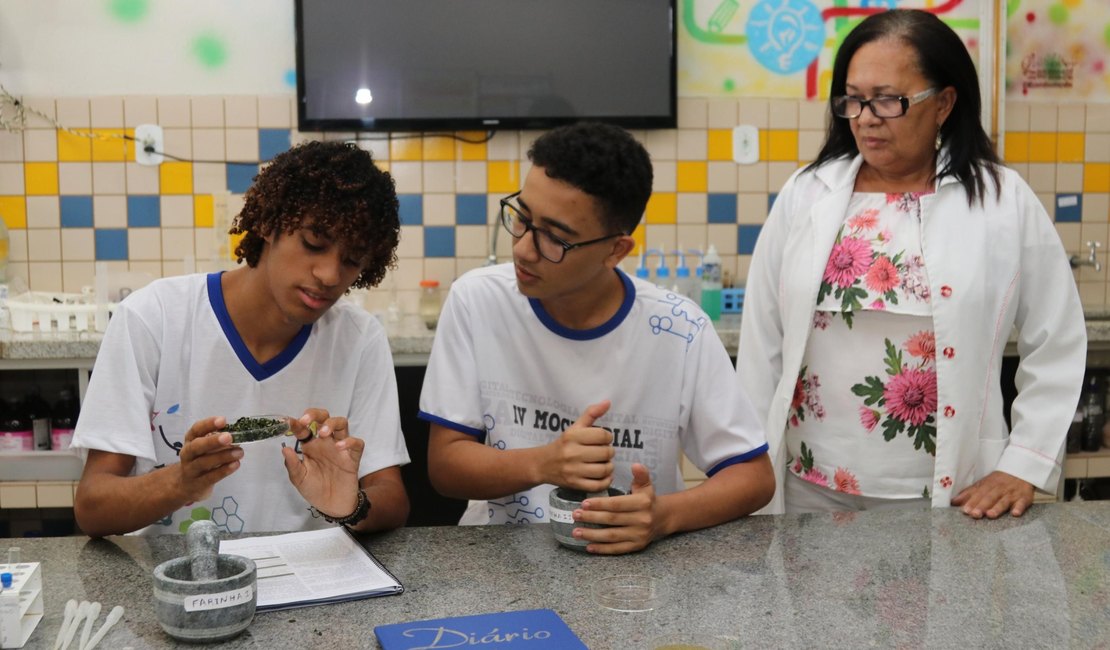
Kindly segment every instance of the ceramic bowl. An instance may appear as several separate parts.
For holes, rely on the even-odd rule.
[[[153,592],[156,618],[165,632],[176,639],[194,643],[208,643],[232,638],[248,628],[255,614],[257,596],[256,583],[256,566],[252,559],[236,555],[221,554],[217,556],[216,571],[218,576],[213,580],[193,580],[190,557],[181,557],[166,561],[156,567],[153,574]]]

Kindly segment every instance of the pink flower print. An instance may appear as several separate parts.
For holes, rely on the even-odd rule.
[[[938,404],[936,374],[934,370],[909,369],[894,376],[885,386],[883,395],[888,414],[898,419],[916,426],[923,424],[930,415],[935,412]]]
[[[868,288],[877,293],[883,294],[893,289],[898,286],[900,281],[896,267],[891,262],[885,255],[879,255],[866,273],[865,281]]]
[[[860,491],[857,478],[850,472],[843,468],[838,467],[834,475],[834,483],[836,491],[842,492],[848,494],[859,495]]]
[[[796,383],[791,404],[791,410],[795,410],[804,403],[806,398],[805,389],[803,382],[803,378],[800,376],[796,381]]]
[[[828,486],[828,480],[826,475],[822,473],[817,467],[812,467],[802,475],[801,478],[812,483],[826,487]]]
[[[825,311],[814,311],[813,323],[814,329],[826,330],[832,319],[832,313]]]
[[[893,235],[889,229],[884,229],[879,233],[878,238],[881,242],[885,243],[889,243],[893,240]]]
[[[878,220],[877,216],[879,211],[876,209],[868,209],[855,216],[851,217],[847,222],[848,227],[855,230],[869,230],[875,228],[878,224]]]
[[[920,301],[929,301],[931,293],[925,272],[924,261],[920,255],[911,255],[904,261],[902,279],[902,288],[905,293],[916,298]]]
[[[922,331],[913,335],[906,341],[905,346],[910,355],[921,358],[927,362],[935,361],[936,349],[935,334],[931,331]]]
[[[859,415],[862,426],[869,432],[873,430],[880,420],[880,415],[879,411],[870,408],[862,405],[859,409]]]
[[[868,243],[858,238],[846,237],[835,245],[829,257],[823,279],[826,282],[844,288],[851,286],[867,269],[871,259],[871,249]]]
[[[881,311],[886,309],[886,305],[882,299],[877,299],[869,305],[869,309]]]
[[[802,474],[802,461],[800,457],[795,460],[795,462],[792,471],[796,474]]]

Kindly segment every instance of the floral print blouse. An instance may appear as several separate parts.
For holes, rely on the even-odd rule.
[[[855,193],[850,201],[847,216],[831,252],[821,281],[813,324],[791,406],[786,435],[788,470],[801,478],[833,490],[870,497],[897,498],[929,497],[935,457],[937,396],[934,335],[932,324],[929,282],[920,246],[920,194]]]

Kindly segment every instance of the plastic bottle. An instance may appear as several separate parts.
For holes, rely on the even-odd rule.
[[[418,308],[419,314],[422,320],[429,329],[434,329],[437,325],[439,316],[441,309],[441,294],[438,280],[422,280],[420,283],[421,290]]]
[[[80,407],[79,402],[73,390],[67,388],[61,390],[53,412],[51,434],[51,448],[55,450],[63,450],[69,448],[79,413]]]
[[[635,268],[635,277],[648,281],[650,281],[650,270],[647,268],[646,263],[647,252],[646,249],[640,253],[639,265]]]
[[[34,449],[32,422],[24,416],[22,401],[16,395],[6,395],[3,399],[0,420],[0,452],[31,451]]]
[[[722,288],[721,277],[721,260],[714,245],[710,244],[703,260],[703,269],[701,285],[701,307],[712,320],[719,320],[721,313],[721,292]]]
[[[665,254],[661,251],[659,251],[659,263],[656,269],[656,273],[655,282],[657,286],[664,290],[671,290],[673,286],[669,267],[665,266]]]
[[[1084,417],[1082,442],[1081,446],[1083,451],[1098,451],[1101,446],[1102,438],[1102,430],[1104,422],[1104,396],[1098,376],[1091,376],[1088,381],[1086,394],[1084,400]]]
[[[32,427],[33,445],[35,450],[49,450],[51,446],[51,407],[41,396],[37,388],[25,396],[23,405],[25,416],[31,421]]]

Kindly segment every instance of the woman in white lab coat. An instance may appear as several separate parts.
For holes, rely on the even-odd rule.
[[[973,517],[1020,516],[1031,504],[1035,487],[1054,493],[1059,480],[1065,436],[1079,398],[1085,366],[1086,338],[1082,311],[1068,260],[1050,219],[1024,180],[1001,164],[980,124],[980,100],[975,68],[960,38],[931,13],[894,9],[867,18],[848,35],[836,56],[830,95],[831,120],[825,144],[814,163],[792,175],[778,195],[756,247],[748,280],[737,366],[747,393],[763,414],[779,487],[768,510],[793,512],[956,505]],[[1020,358],[1011,430],[1007,431],[999,378],[1003,351],[1015,327]]]

